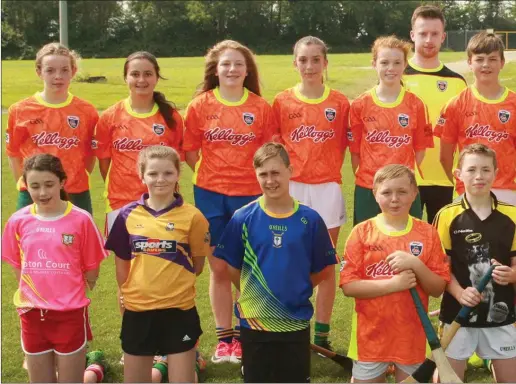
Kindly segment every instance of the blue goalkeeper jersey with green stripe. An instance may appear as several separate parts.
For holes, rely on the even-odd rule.
[[[309,299],[313,292],[310,275],[321,271],[326,267],[337,263],[338,259],[324,222],[316,211],[295,201],[292,213],[281,215],[275,215],[265,209],[262,196],[259,199],[237,210],[227,226],[214,253],[215,257],[225,260],[231,266],[241,271],[240,289],[241,295],[235,307],[236,314],[241,320],[241,326],[257,330],[277,332],[287,332],[301,330],[309,326],[309,322],[313,314],[313,307]]]

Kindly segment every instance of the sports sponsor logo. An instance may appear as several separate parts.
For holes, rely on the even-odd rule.
[[[442,80],[438,80],[437,83],[437,88],[441,91],[443,92],[446,91],[448,85],[447,81]]]
[[[340,263],[340,267],[339,271],[342,272],[344,270],[346,263],[345,259],[344,261],[343,259]]]
[[[367,266],[366,269],[366,275],[371,277],[374,278],[384,276],[392,276],[395,274],[394,273],[390,266],[384,259],[380,261]]]
[[[315,143],[322,143],[334,137],[336,132],[332,129],[328,131],[324,131],[316,130],[315,125],[309,126],[301,125],[293,131],[290,135],[292,142],[299,142],[305,139],[311,139]]]
[[[95,150],[96,149],[98,149],[98,140],[92,139],[91,146],[91,148]]]
[[[49,259],[46,251],[40,248],[37,252],[38,257],[38,261],[24,259],[22,262],[22,268],[25,270],[32,269],[31,273],[44,274],[68,274],[71,267],[71,263],[57,262]]]
[[[353,135],[351,130],[347,130],[347,133],[346,131],[348,141],[353,142],[354,140]]]
[[[206,120],[219,120],[220,117],[218,115],[214,114],[215,115],[208,115],[206,116]]]
[[[514,346],[500,347],[500,351],[503,352],[507,352],[516,350],[516,346],[512,345]]]
[[[70,127],[70,128],[75,129],[79,126],[80,121],[79,117],[75,116],[67,116],[67,122]]]
[[[421,254],[423,250],[423,243],[418,241],[414,241],[409,243],[409,249],[411,254],[417,257],[419,257]]]
[[[326,119],[330,122],[333,122],[336,118],[336,110],[332,108],[326,108],[325,111],[325,115]]]
[[[465,237],[465,241],[469,243],[474,243],[479,242],[482,238],[482,234],[480,233],[471,233]]]
[[[76,136],[70,137],[61,136],[58,132],[48,133],[45,131],[43,131],[38,134],[33,135],[32,139],[35,144],[39,146],[55,146],[61,149],[70,149],[79,145],[80,140]]]
[[[297,112],[295,113],[289,113],[288,115],[288,119],[293,119],[300,118],[302,117],[301,113],[297,113]]]
[[[382,144],[386,144],[390,148],[399,148],[404,145],[408,145],[411,141],[411,137],[407,134],[400,136],[391,135],[390,130],[381,131],[375,130],[368,132],[365,139],[369,142],[375,144],[377,143]]]
[[[454,230],[453,233],[454,234],[471,233],[474,231],[470,229],[457,229],[459,230]]]
[[[165,131],[165,127],[164,125],[155,123],[156,124],[153,124],[152,128],[155,134],[159,135],[159,136],[163,135]]]
[[[210,142],[224,141],[228,141],[232,145],[237,145],[242,146],[247,144],[255,140],[256,136],[253,132],[242,134],[233,132],[235,131],[231,128],[223,129],[217,127],[206,131],[204,135],[205,139]]]
[[[255,119],[255,115],[253,113],[245,112],[244,112],[242,116],[243,117],[243,121],[249,126],[253,124]]]
[[[499,142],[509,139],[509,134],[505,131],[499,131],[491,130],[489,125],[479,125],[477,122],[475,125],[471,126],[466,129],[466,138],[484,138],[491,142]]]
[[[148,239],[141,239],[133,240],[132,244],[135,252],[141,252],[153,255],[157,255],[168,252],[176,252],[177,248],[177,241],[154,239],[150,238]]]
[[[376,120],[377,119],[373,116],[367,116],[362,119],[365,122],[375,122]]]
[[[409,116],[405,114],[400,113],[399,115],[398,113],[398,121],[400,125],[402,128],[406,128],[409,124]]]
[[[500,110],[498,113],[498,117],[501,123],[505,124],[506,123],[509,121],[511,114],[509,111],[505,110]]]
[[[127,151],[140,151],[148,146],[143,144],[143,140],[141,139],[137,139],[133,140],[126,137],[121,137],[123,138],[118,139],[113,142],[113,147],[117,150],[122,152]]]

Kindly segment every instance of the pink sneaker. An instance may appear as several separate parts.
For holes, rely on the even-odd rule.
[[[229,362],[231,358],[232,350],[232,344],[220,341],[217,345],[216,348],[215,352],[211,359],[212,362],[216,364],[227,362]]]
[[[231,363],[239,364],[241,363],[242,355],[242,351],[241,342],[235,339],[233,339],[232,344],[232,348],[230,360]]]

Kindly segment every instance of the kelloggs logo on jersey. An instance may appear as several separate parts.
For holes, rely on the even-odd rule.
[[[210,142],[223,141],[227,141],[231,143],[229,144],[242,146],[256,139],[256,135],[252,132],[244,134],[234,133],[234,130],[231,128],[222,129],[218,127],[211,129],[206,131],[204,135],[206,140]]]
[[[32,136],[32,139],[35,144],[39,146],[55,146],[61,149],[69,149],[73,147],[78,147],[80,140],[76,136],[70,137],[61,136],[58,132],[48,133],[45,131],[43,131],[38,134]]]
[[[370,265],[366,267],[366,275],[371,277],[374,278],[382,276],[392,276],[395,274],[394,273],[390,266],[385,260],[381,260],[381,261]]]
[[[478,123],[466,129],[466,138],[484,138],[491,142],[499,142],[503,140],[507,140],[509,138],[509,134],[505,131],[495,131],[490,129],[490,125],[479,125]]]
[[[365,139],[371,143],[377,143],[386,144],[390,148],[399,148],[403,145],[408,145],[411,141],[411,137],[407,134],[402,135],[398,136],[391,135],[390,130],[381,131],[375,130],[368,132]]]
[[[333,138],[335,135],[335,131],[332,129],[328,131],[322,131],[316,130],[315,125],[309,126],[301,125],[293,131],[290,136],[293,142],[299,142],[304,139],[310,139],[314,141],[314,143],[322,143],[329,139]]]
[[[143,252],[148,254],[155,255],[161,254],[167,252],[176,252],[177,241],[154,239],[138,239],[133,241],[133,248],[135,252]]]
[[[121,151],[140,151],[146,147],[147,147],[147,145],[143,145],[143,143],[142,139],[137,139],[135,140],[124,137],[122,138],[118,139],[113,142],[113,146],[116,150]]]

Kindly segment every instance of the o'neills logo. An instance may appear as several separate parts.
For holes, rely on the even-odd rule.
[[[113,142],[113,146],[116,150],[121,151],[140,151],[146,147],[147,147],[147,145],[143,145],[143,143],[142,139],[135,139],[137,140],[128,139],[127,137],[123,137],[123,138],[118,139]]]
[[[298,142],[304,139],[310,139],[314,141],[314,143],[322,143],[329,139],[333,138],[335,135],[335,131],[332,129],[328,131],[322,131],[316,130],[314,125],[310,126],[301,125],[301,126],[295,129],[290,135],[293,142]]]
[[[61,136],[58,132],[48,133],[45,130],[40,133],[32,136],[32,139],[35,144],[39,146],[55,146],[61,149],[69,149],[73,147],[78,147],[80,140],[75,136],[71,137],[67,137]]]
[[[222,141],[227,141],[231,143],[229,144],[242,146],[248,143],[253,141],[257,136],[252,132],[244,134],[240,134],[234,133],[233,128],[222,129],[218,127],[206,131],[204,135],[207,141],[211,142]]]
[[[390,266],[385,260],[381,260],[381,261],[370,265],[366,267],[366,275],[371,277],[374,278],[381,276],[392,276],[395,274],[394,273]]]
[[[499,142],[503,140],[507,140],[509,138],[509,134],[505,131],[500,132],[496,131],[490,129],[490,125],[483,126],[476,123],[476,124],[466,129],[466,138],[484,138],[491,142]]]
[[[395,136],[390,134],[390,130],[382,131],[374,130],[369,132],[368,132],[365,139],[371,143],[375,143],[386,144],[390,148],[394,147],[399,148],[403,145],[408,145],[411,141],[411,137],[407,134],[399,136]]]

